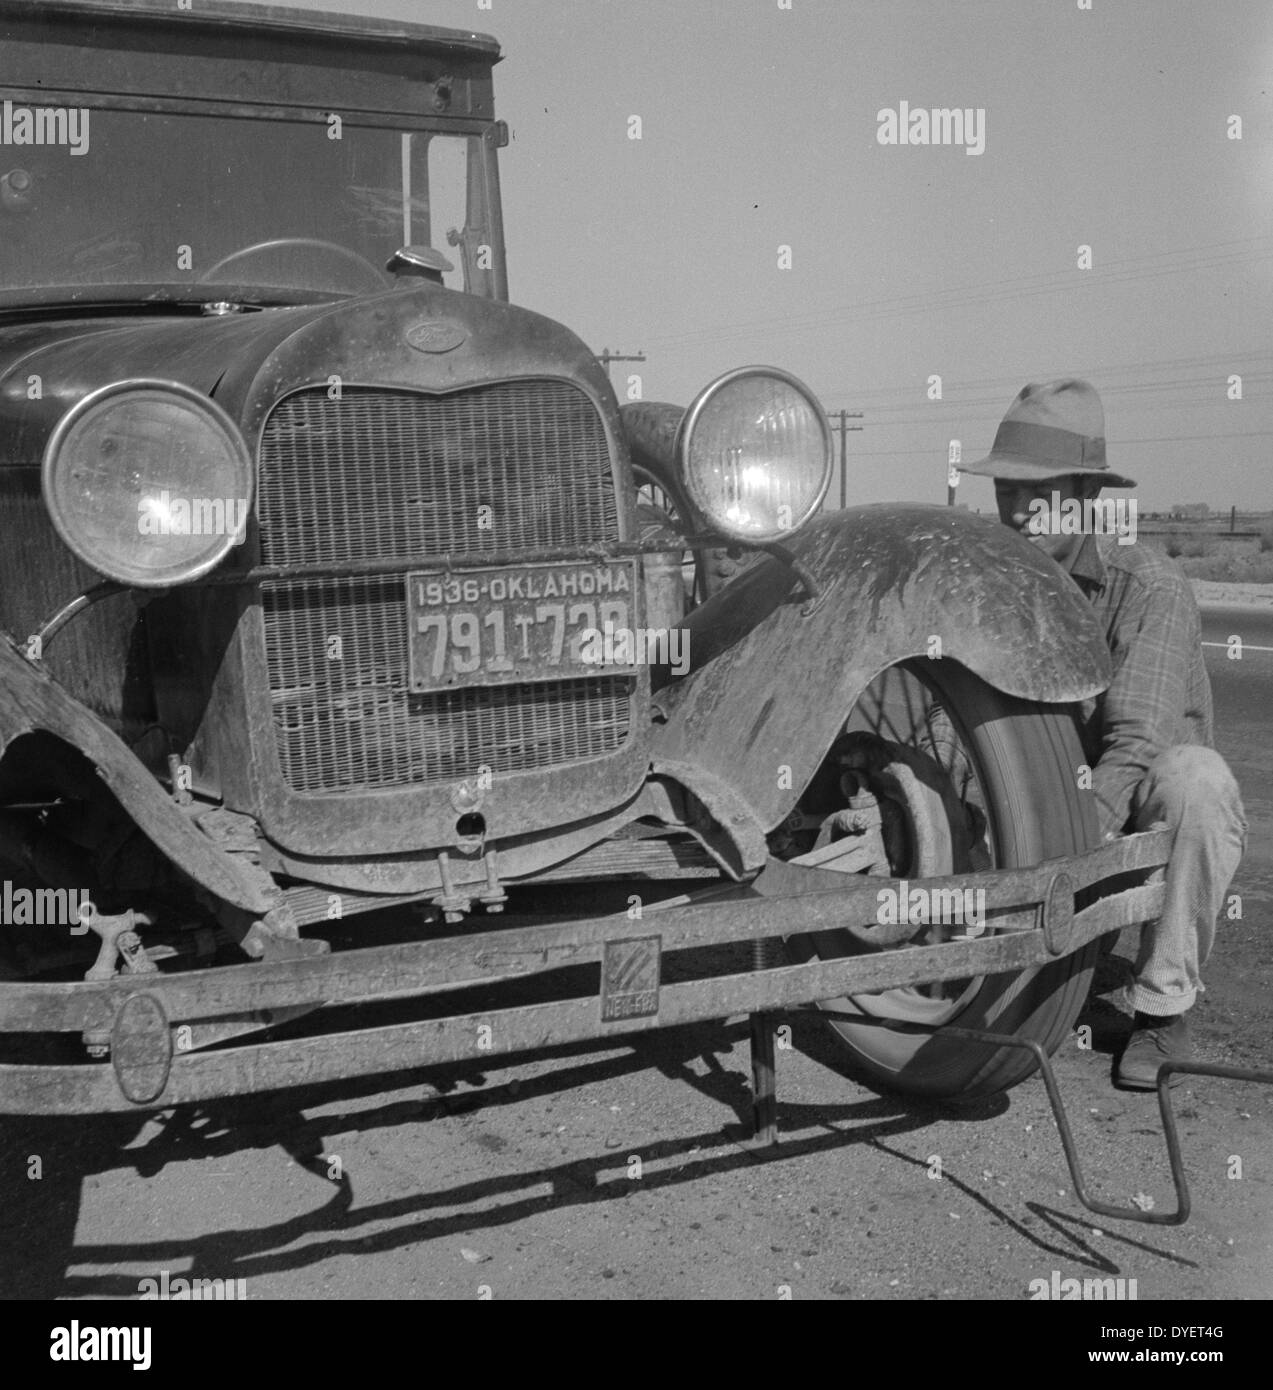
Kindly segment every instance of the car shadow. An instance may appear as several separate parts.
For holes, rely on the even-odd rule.
[[[286,1092],[180,1107],[155,1115],[0,1121],[0,1152],[5,1168],[20,1175],[1,1214],[0,1298],[136,1298],[136,1275],[69,1272],[77,1265],[139,1264],[153,1271],[178,1265],[186,1278],[250,1279],[312,1267],[341,1254],[374,1254],[517,1223],[546,1208],[621,1200],[630,1192],[628,1149],[609,1149],[526,1171],[442,1185],[372,1204],[355,1205],[355,1173],[334,1170],[324,1137],[430,1123],[477,1109],[494,1110],[655,1069],[731,1112],[738,1123],[639,1143],[643,1188],[680,1187],[762,1163],[780,1163],[866,1144],[904,1164],[924,1164],[886,1142],[940,1121],[979,1124],[1002,1114],[1011,1102],[1006,1094],[962,1104],[874,1094],[835,1105],[783,1100],[781,1048],[778,1055],[778,1147],[758,1152],[731,1141],[752,1122],[750,1080],[732,1058],[748,1027],[737,1022],[672,1028],[623,1040],[624,1052],[596,1057],[596,1042],[571,1043],[519,1055],[516,1063],[559,1062],[553,1070],[489,1085],[490,1060],[394,1074],[389,1081],[396,1095],[380,1104],[357,1104],[387,1090],[385,1076],[330,1083]],[[320,1206],[277,1222],[175,1239],[141,1238],[87,1245],[74,1238],[82,1198],[105,1174],[129,1167],[144,1181],[174,1164],[277,1148],[330,1190]],[[1015,1219],[978,1190],[949,1175],[948,1180],[1037,1249],[1116,1273],[1110,1260],[1074,1241],[1062,1246]],[[842,1076],[842,1056],[819,1019],[793,1018],[791,1043],[802,1056]],[[40,1177],[21,1181],[23,1166],[38,1157]],[[415,1086],[421,1094],[404,1099],[400,1092]]]
[[[337,1255],[379,1253],[431,1240],[514,1224],[544,1208],[621,1200],[630,1192],[628,1149],[606,1150],[527,1171],[443,1185],[382,1202],[355,1206],[355,1173],[333,1172],[324,1137],[430,1123],[478,1108],[496,1109],[651,1070],[688,1085],[736,1116],[740,1128],[750,1126],[751,1098],[747,1076],[723,1061],[746,1036],[746,1022],[673,1028],[625,1040],[625,1052],[597,1058],[595,1043],[574,1043],[520,1055],[518,1063],[561,1062],[553,1071],[486,1086],[490,1062],[393,1075],[394,1099],[364,1108],[356,1103],[386,1089],[385,1077],[325,1084],[286,1093],[179,1107],[160,1114],[0,1121],[0,1151],[6,1168],[17,1173],[32,1155],[39,1158],[40,1178],[12,1184],[1,1222],[0,1297],[15,1299],[137,1297],[136,1275],[69,1272],[77,1265],[139,1264],[153,1270],[178,1266],[185,1278],[251,1279],[319,1264]],[[81,1200],[106,1174],[128,1168],[145,1181],[173,1165],[277,1147],[331,1190],[319,1207],[274,1223],[174,1239],[146,1237],[92,1244],[75,1240]],[[880,1141],[923,1128],[937,1118],[976,1121],[1003,1110],[1007,1099],[959,1108],[876,1095],[836,1105],[783,1102],[779,1063],[779,1147],[759,1154],[731,1142],[732,1125],[639,1143],[645,1189],[692,1184],[760,1162],[783,1162]],[[834,1069],[836,1058],[816,1021],[798,1021],[792,1033],[798,1051]],[[402,1100],[400,1090],[418,1084],[420,1097]]]

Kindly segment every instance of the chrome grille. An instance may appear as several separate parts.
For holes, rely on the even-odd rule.
[[[341,401],[330,400],[325,389],[308,390],[283,400],[267,421],[261,447],[259,512],[263,563],[402,558],[401,574],[270,581],[262,585],[265,644],[276,741],[284,780],[293,790],[310,792],[415,785],[457,780],[487,767],[496,773],[552,768],[616,752],[629,736],[634,681],[627,677],[586,678],[416,695],[408,691],[404,573],[437,554],[592,544],[617,538],[616,503],[606,438],[596,409],[579,389],[560,382],[523,381],[440,396],[346,387]],[[492,507],[490,528],[480,524],[482,506]],[[339,660],[328,644],[340,638]]]

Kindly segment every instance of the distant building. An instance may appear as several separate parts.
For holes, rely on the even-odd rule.
[[[1168,514],[1172,520],[1204,521],[1209,519],[1211,509],[1207,503],[1199,503],[1186,504],[1175,503],[1170,506]]]

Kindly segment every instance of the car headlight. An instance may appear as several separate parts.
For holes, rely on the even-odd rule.
[[[802,526],[816,511],[830,483],[833,456],[830,426],[818,400],[800,381],[776,368],[748,367],[729,372],[703,390],[688,410],[678,431],[677,454],[690,497],[710,526],[732,539],[760,542],[779,540]]]
[[[244,538],[251,497],[252,466],[247,444],[229,415],[205,395],[179,382],[134,379],[105,386],[86,395],[59,422],[46,445],[41,472],[44,499],[60,538],[81,560],[107,577],[136,588],[166,587],[199,577],[212,569]]]

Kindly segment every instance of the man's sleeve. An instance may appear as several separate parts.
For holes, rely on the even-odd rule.
[[[1194,596],[1183,576],[1165,575],[1150,585],[1133,584],[1118,614],[1110,643],[1114,675],[1101,701],[1101,751],[1092,775],[1102,835],[1122,833],[1130,815],[1135,789],[1156,757],[1177,741],[1187,697],[1187,678],[1201,634]]]

